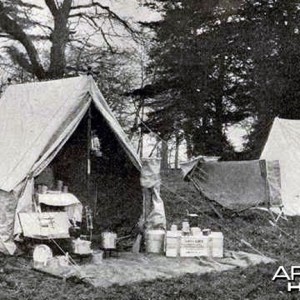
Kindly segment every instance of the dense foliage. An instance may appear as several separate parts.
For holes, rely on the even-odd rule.
[[[193,155],[199,154],[220,155],[232,150],[226,134],[226,128],[243,120],[250,120],[254,126],[245,149],[250,150],[252,157],[257,156],[267,135],[269,126],[275,116],[290,118],[299,118],[299,51],[297,46],[299,42],[299,1],[291,0],[287,1],[277,0],[241,1],[202,1],[188,0],[184,1],[153,1],[146,4],[162,11],[163,17],[162,21],[152,25],[157,34],[150,54],[151,62],[148,68],[153,75],[153,85],[144,93],[148,98],[147,103],[155,110],[150,116],[150,122],[160,133],[171,135],[180,132],[186,140]]]

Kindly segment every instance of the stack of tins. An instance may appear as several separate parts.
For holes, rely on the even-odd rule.
[[[101,234],[102,244],[102,248],[105,249],[116,249],[117,234],[112,232],[104,232]]]
[[[192,227],[189,233],[185,231],[179,231],[172,224],[171,230],[166,232],[165,245],[165,252],[167,257],[208,257],[219,258],[223,257],[223,236],[222,232],[216,232],[204,231],[204,235],[200,228],[196,227]]]
[[[223,257],[223,236],[222,232],[211,232],[206,231],[203,233],[200,228],[192,227],[189,234],[180,230],[177,230],[177,226],[173,224],[170,231],[158,230],[148,230],[145,235],[146,253],[153,253],[162,254],[164,251],[167,257],[208,257],[219,258]]]

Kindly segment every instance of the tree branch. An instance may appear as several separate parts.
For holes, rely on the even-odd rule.
[[[17,0],[15,0],[13,4],[11,5],[20,5],[22,7],[31,9],[33,8],[37,9],[42,10],[42,7],[38,5],[31,3],[27,3],[23,1]]]
[[[26,71],[32,74],[34,73],[33,67],[31,63],[28,60],[25,54],[19,51],[17,48],[13,47],[7,47],[7,51],[13,62],[17,63],[19,65]]]
[[[109,48],[111,53],[115,53],[114,49],[113,48],[109,42],[104,31],[103,32],[102,28],[99,28],[102,36],[105,42]]]
[[[31,34],[29,35],[28,35],[32,40],[41,41],[41,40],[48,41],[49,41],[49,36],[36,34]]]
[[[53,16],[57,16],[58,12],[58,8],[55,1],[53,0],[45,0],[45,2],[50,11]]]
[[[123,19],[117,14],[111,10],[109,6],[105,6],[101,4],[98,2],[92,1],[92,3],[88,4],[72,6],[71,9],[74,10],[86,8],[98,7],[107,12],[109,17],[111,17],[124,27],[126,30],[132,34],[135,34],[136,32],[128,23],[128,22]]]
[[[16,21],[12,20],[7,14],[7,12],[3,4],[0,1],[0,26],[4,32],[8,34],[14,38],[14,39],[19,41],[24,47],[25,48],[31,63],[32,67],[35,71],[34,72],[36,76],[40,79],[43,79],[45,76],[45,72],[39,60],[38,52],[29,37],[23,30]]]
[[[72,0],[64,0],[61,8],[62,13],[66,15],[69,15],[72,5]]]
[[[51,27],[40,23],[35,21],[31,21],[32,25],[35,25],[41,28],[42,29],[48,29],[51,33],[53,31],[53,27],[52,29]]]
[[[96,21],[95,21],[93,17],[89,16],[83,16],[84,19],[88,22],[92,22],[92,24],[97,31],[100,31],[101,34],[104,40],[104,41],[108,47],[110,49],[111,53],[115,53],[115,52],[112,46],[108,40],[106,34],[101,27],[101,26],[98,25]]]

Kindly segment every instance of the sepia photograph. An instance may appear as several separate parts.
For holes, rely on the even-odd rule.
[[[300,0],[0,0],[0,300],[237,300],[298,299],[300,294],[300,11]]]

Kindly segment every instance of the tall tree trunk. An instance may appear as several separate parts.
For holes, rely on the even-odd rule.
[[[215,123],[214,127],[215,133],[216,147],[215,151],[217,155],[221,154],[223,150],[223,144],[222,146],[223,136],[223,121],[222,123],[223,115],[223,105],[222,96],[217,99],[216,98],[215,105],[216,110],[215,115]]]
[[[178,169],[179,167],[179,153],[180,139],[177,133],[176,135],[175,154],[175,169]]]
[[[192,158],[193,154],[193,146],[191,138],[189,134],[187,134],[189,133],[185,134],[186,146],[187,144],[186,148],[187,146],[187,158],[190,159]]]
[[[72,0],[64,0],[61,6],[57,7],[55,1],[51,0],[45,0],[46,3],[52,14],[54,18],[54,29],[52,33],[50,38],[52,45],[50,55],[50,65],[48,73],[48,77],[53,79],[63,77],[64,73],[65,73],[66,61],[65,53],[66,47],[69,37],[68,18],[71,10]]]
[[[224,113],[223,94],[222,90],[223,91],[225,84],[225,71],[226,73],[225,57],[221,57],[220,67],[220,71],[218,87],[219,89],[219,93],[217,93],[216,98],[214,102],[215,106],[215,114],[214,127],[216,143],[216,147],[215,151],[216,155],[220,155],[223,151],[223,119]]]
[[[161,169],[163,170],[167,170],[168,168],[168,144],[166,140],[164,139],[163,143],[162,141],[161,154]]]

